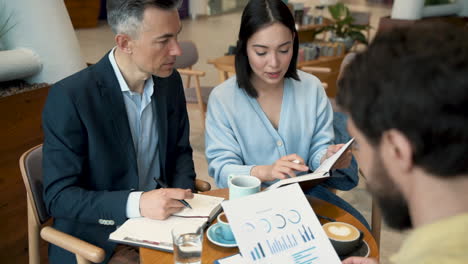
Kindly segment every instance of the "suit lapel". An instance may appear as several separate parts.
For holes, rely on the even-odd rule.
[[[121,89],[107,55],[95,65],[95,72],[94,70],[95,77],[98,81],[98,86],[101,92],[103,104],[103,109],[109,110],[111,120],[114,126],[115,134],[117,135],[117,139],[121,144],[122,151],[127,156],[130,169],[136,172],[136,175],[138,175],[136,156],[128,119],[123,96]],[[138,177],[136,183],[138,187]]]
[[[166,161],[167,136],[167,127],[168,123],[167,118],[167,100],[165,91],[160,87],[164,87],[162,83],[166,80],[154,77],[154,92],[152,98],[153,105],[153,109],[154,113],[157,113],[157,123],[159,140],[158,145],[159,143],[159,151],[161,172],[161,176],[166,180],[166,176],[164,172],[166,171],[165,165]]]

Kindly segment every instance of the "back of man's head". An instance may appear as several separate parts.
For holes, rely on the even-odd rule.
[[[140,28],[141,23],[143,19],[144,12],[146,8],[151,7],[159,8],[165,10],[171,10],[179,7],[181,0],[107,0],[107,9],[108,23],[115,34],[127,34],[136,37]]]
[[[345,70],[339,84],[340,88],[337,99],[338,104],[349,113],[355,125],[373,145],[378,145],[384,132],[390,129],[396,129],[407,137],[412,146],[414,163],[430,173],[448,178],[463,174],[468,175],[468,84],[468,31],[446,24],[432,24],[396,30],[378,35],[365,52],[357,56]]]

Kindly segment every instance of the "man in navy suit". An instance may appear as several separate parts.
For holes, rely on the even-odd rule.
[[[189,125],[182,83],[178,72],[173,69],[176,57],[182,54],[176,37],[182,28],[177,10],[180,0],[107,0],[108,22],[115,33],[116,46],[97,63],[57,83],[51,89],[43,113],[43,125],[45,137],[43,151],[44,198],[48,212],[54,217],[54,227],[100,247],[106,251],[106,258],[104,262],[108,262],[114,251],[116,245],[108,241],[108,235],[128,218],[141,216],[156,219],[164,219],[183,208],[178,199],[193,198],[195,175],[189,138]],[[50,263],[75,263],[75,257],[70,253],[58,247],[52,246],[48,249]],[[172,188],[160,189],[153,178],[158,178]]]

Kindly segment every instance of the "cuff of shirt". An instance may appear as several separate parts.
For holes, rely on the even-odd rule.
[[[328,148],[329,147],[326,147],[318,152],[315,157],[312,161],[312,166],[314,172],[320,165],[321,163],[321,160],[326,153]]]
[[[251,175],[251,173],[250,173],[252,169],[255,165],[231,165],[230,167],[230,171],[231,171],[230,175]]]
[[[140,210],[140,199],[143,192],[131,192],[129,195],[127,200],[126,211],[127,218],[132,218],[141,217]]]

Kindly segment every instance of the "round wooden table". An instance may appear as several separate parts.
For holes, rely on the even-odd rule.
[[[377,245],[369,230],[359,221],[354,217],[342,209],[332,204],[316,198],[308,196],[309,201],[316,214],[332,218],[338,221],[349,223],[353,225],[364,232],[364,239],[367,243],[369,245],[370,251],[369,257],[379,258],[379,253]],[[226,248],[215,245],[206,238],[206,231],[205,231],[203,244],[202,257],[202,264],[212,264],[215,260],[235,254],[239,252],[238,248]],[[173,254],[171,253],[145,248],[140,248],[140,259],[142,264],[161,263],[173,263]],[[218,189],[202,193],[204,194],[221,197],[228,199],[229,195],[227,187],[224,189]],[[328,222],[327,220],[319,219],[322,224]]]

